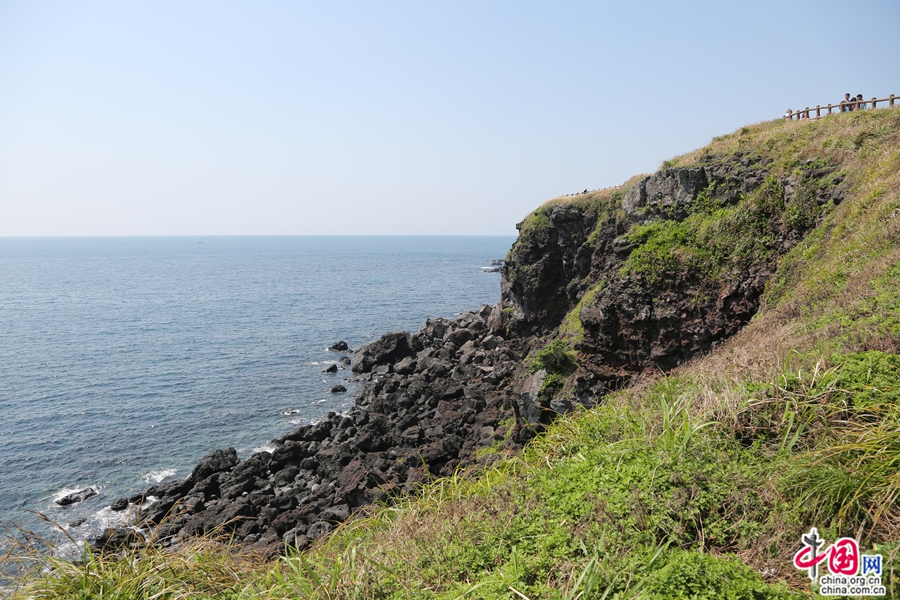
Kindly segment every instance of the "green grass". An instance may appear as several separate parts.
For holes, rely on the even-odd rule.
[[[605,284],[605,280],[602,281],[590,287],[584,294],[575,306],[564,318],[558,329],[559,333],[568,341],[574,345],[583,340],[584,336],[584,328],[581,318],[581,311],[583,307],[590,306],[593,302],[597,294],[602,291]]]
[[[792,230],[800,234],[829,212],[833,205],[817,206],[811,191],[801,188],[792,202],[785,205],[784,188],[776,177],[770,175],[761,186],[745,197],[736,206],[724,206],[714,199],[714,187],[702,193],[691,214],[683,221],[663,220],[632,227],[628,234],[629,241],[639,245],[629,256],[621,275],[640,275],[650,284],[672,280],[685,274],[720,286],[735,274],[770,261],[781,249],[777,229],[783,224],[788,235]]]
[[[563,389],[566,378],[574,372],[579,366],[576,353],[572,349],[570,341],[562,339],[556,339],[537,351],[526,360],[528,371],[533,372],[543,369],[546,373],[539,395],[541,401],[548,402],[557,396]]]

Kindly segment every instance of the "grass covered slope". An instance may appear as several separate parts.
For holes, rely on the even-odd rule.
[[[883,553],[889,596],[900,594],[894,575],[900,551],[900,249],[900,109],[837,114],[815,122],[777,121],[750,126],[712,141],[709,146],[667,162],[666,167],[691,167],[715,157],[739,155],[764,161],[775,179],[827,165],[831,172],[822,185],[842,185],[843,202],[822,209],[818,202],[785,207],[774,181],[767,181],[732,205],[705,203],[685,220],[634,226],[624,233],[636,246],[619,276],[667,277],[690,268],[716,282],[771,256],[772,242],[753,234],[754,206],[781,223],[811,231],[773,262],[757,315],[737,334],[705,355],[655,379],[644,378],[605,398],[602,406],[558,419],[519,456],[504,458],[476,477],[457,477],[424,486],[419,497],[373,510],[368,517],[347,522],[326,541],[305,553],[267,563],[231,558],[224,548],[204,543],[120,558],[91,557],[28,580],[20,598],[719,598],[748,599],[805,597],[810,581],[790,564],[801,534],[814,525],[829,542],[840,536],[859,537],[863,550]],[[609,282],[593,281],[564,316],[549,338],[580,342],[586,316]],[[571,200],[590,204],[599,230],[615,222],[631,181],[621,188]],[[524,222],[520,234],[541,235],[541,208]]]

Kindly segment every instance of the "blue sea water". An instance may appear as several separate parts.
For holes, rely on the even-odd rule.
[[[234,446],[242,458],[268,445],[271,439],[330,411],[343,411],[353,404],[352,394],[330,394],[331,387],[352,376],[348,368],[330,376],[322,371],[341,356],[325,348],[342,339],[354,348],[390,330],[417,330],[428,317],[449,316],[499,301],[499,275],[478,268],[507,253],[514,237],[309,237],[0,238],[0,524],[16,522],[39,531],[47,528],[28,510],[41,512],[63,525],[86,517],[86,524],[69,529],[78,538],[93,536],[114,517],[106,507],[117,497],[133,494],[164,478],[186,476],[199,458],[213,449]],[[68,492],[94,486],[100,495],[66,509],[52,502]]]

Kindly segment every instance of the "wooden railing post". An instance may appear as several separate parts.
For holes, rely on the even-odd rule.
[[[876,109],[879,102],[887,102],[889,107],[893,107],[900,104],[900,97],[892,93],[890,96],[880,99],[876,96],[869,101],[853,99],[849,101],[842,100],[837,104],[830,103],[826,106],[816,105],[814,109],[808,107],[794,111],[790,109],[782,118],[786,120],[791,120],[795,119],[799,120],[812,118],[819,119],[823,116],[823,110],[827,108],[827,115],[831,115],[833,110],[836,109],[841,113],[862,110],[863,108],[870,109]],[[815,117],[811,117],[810,113],[813,109],[815,112]]]

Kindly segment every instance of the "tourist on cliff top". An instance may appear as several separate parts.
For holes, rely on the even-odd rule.
[[[866,102],[863,101],[863,97],[862,94],[858,94],[856,98],[857,102],[856,107],[857,110],[863,110],[867,108]]]
[[[783,117],[783,118],[788,120],[793,118],[793,113],[792,109],[788,109]]]
[[[852,105],[853,99],[851,98],[849,93],[845,93],[845,99],[841,103],[841,112],[848,112],[852,111]]]

